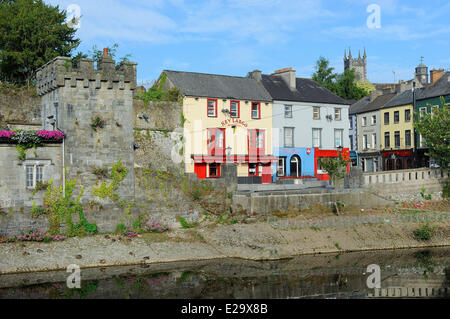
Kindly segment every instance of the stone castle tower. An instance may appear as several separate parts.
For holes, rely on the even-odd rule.
[[[91,187],[99,183],[99,178],[93,172],[93,167],[104,167],[111,171],[112,164],[118,162],[120,158],[128,170],[128,175],[122,182],[118,191],[120,198],[124,200],[134,200],[133,97],[133,92],[136,86],[136,63],[122,63],[118,68],[106,48],[97,65],[97,69],[94,68],[94,60],[86,59],[81,59],[76,67],[72,67],[72,60],[67,57],[58,57],[49,62],[36,72],[38,95],[42,96],[42,109],[43,127],[47,130],[55,129],[63,131],[67,136],[64,147],[63,156],[64,165],[67,170],[67,178],[71,180],[76,178],[80,184],[85,187],[83,202],[96,198],[90,193]],[[104,124],[102,128],[92,124],[96,119],[100,119]]]
[[[362,58],[361,59],[361,55],[359,50],[358,58],[353,58],[352,56],[351,49],[349,49],[349,54],[347,58],[347,53],[345,49],[344,58],[344,68],[345,70],[349,69],[353,69],[355,72],[356,77],[356,81],[367,81],[367,56],[366,51],[364,48],[364,53]]]

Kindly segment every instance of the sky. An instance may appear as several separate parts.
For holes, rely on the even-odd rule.
[[[87,53],[95,46],[101,48],[119,44],[117,56],[122,57],[131,53],[130,60],[138,63],[138,83],[147,85],[158,78],[163,70],[172,70],[243,76],[256,69],[268,75],[281,68],[293,67],[299,77],[311,77],[316,62],[320,56],[327,58],[338,73],[344,70],[344,51],[351,47],[353,58],[366,48],[368,59],[368,80],[377,83],[412,79],[417,65],[422,61],[430,68],[450,70],[450,2],[446,0],[304,0],[300,1],[284,0],[57,0],[45,0],[47,4],[56,5],[70,13],[82,15],[77,33],[82,42],[78,50]]]

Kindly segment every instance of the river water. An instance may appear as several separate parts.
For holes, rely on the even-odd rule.
[[[65,272],[51,272],[0,276],[0,299],[96,299],[100,298],[141,299],[257,299],[314,298],[374,298],[383,296],[421,298],[450,298],[450,248],[435,248],[433,249],[406,250],[347,253],[339,255],[326,255],[304,256],[286,260],[274,261],[246,261],[233,259],[119,267],[88,269],[81,269],[81,289],[68,289],[65,280],[69,274]],[[367,285],[368,276],[367,267],[374,264],[380,266],[381,289],[370,289]]]

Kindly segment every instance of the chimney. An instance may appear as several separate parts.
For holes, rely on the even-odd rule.
[[[103,54],[98,61],[97,65],[97,69],[99,70],[110,71],[114,71],[115,69],[115,63],[112,57],[109,53],[109,49],[108,48],[104,48],[103,50]]]
[[[259,70],[255,70],[251,72],[249,72],[249,76],[247,76],[259,82],[263,81],[262,80],[262,72]]]
[[[383,95],[383,93],[384,89],[382,90],[375,90],[370,93],[370,102],[374,101],[377,98],[382,95]]]
[[[441,78],[444,74],[444,69],[440,68],[442,69],[436,70],[434,67],[434,69],[430,71],[431,84],[433,84]]]
[[[276,70],[273,75],[276,76],[278,76],[282,78],[290,88],[291,90],[295,90],[296,88],[296,71],[291,68],[293,67],[288,67],[290,68],[285,68],[280,70]]]

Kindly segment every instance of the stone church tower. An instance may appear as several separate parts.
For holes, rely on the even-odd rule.
[[[355,72],[356,77],[356,81],[363,81],[363,82],[367,81],[367,58],[366,51],[364,48],[364,53],[362,58],[361,59],[361,55],[359,50],[358,58],[353,58],[352,56],[351,49],[349,49],[349,54],[347,58],[347,53],[345,49],[344,58],[344,68],[345,70],[349,69],[353,69]]]

